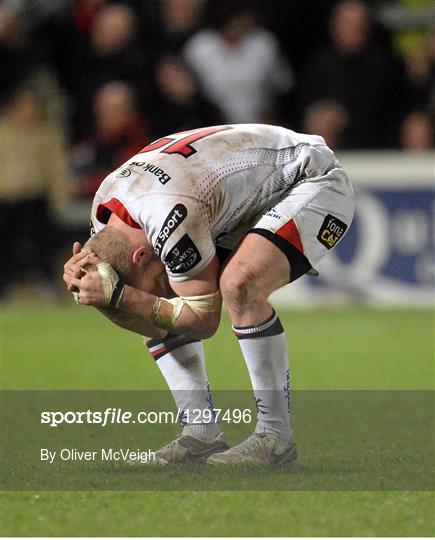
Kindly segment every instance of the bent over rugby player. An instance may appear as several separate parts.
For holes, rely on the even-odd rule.
[[[350,225],[354,214],[354,195],[347,174],[320,136],[303,135],[276,125],[247,124],[209,127],[171,135],[158,140],[147,146],[104,180],[96,193],[92,209],[92,235],[82,250],[77,242],[73,248],[73,256],[64,266],[64,279],[79,304],[94,306],[118,325],[147,337],[147,343],[181,411],[208,409],[211,401],[201,340],[213,336],[219,324],[222,298],[226,306],[248,369],[257,405],[258,419],[254,434],[230,449],[219,426],[210,416],[199,424],[186,421],[181,436],[157,452],[158,459],[167,462],[206,460],[208,464],[267,463],[286,463],[296,460],[296,449],[289,421],[289,367],[287,343],[282,324],[267,299],[273,291],[307,273],[317,274],[319,262],[343,237]]]

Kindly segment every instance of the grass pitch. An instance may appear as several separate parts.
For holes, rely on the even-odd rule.
[[[125,492],[120,491],[32,492],[5,492],[2,498],[1,535],[56,535],[207,536],[234,535],[247,536],[386,535],[433,535],[433,495],[427,491],[273,491],[269,483],[266,491],[183,491]],[[427,311],[385,311],[351,308],[338,310],[279,311],[290,342],[293,389],[345,389],[430,390],[433,384],[433,315]],[[67,305],[55,307],[8,306],[3,309],[2,364],[2,382],[5,389],[165,389],[164,383],[157,368],[138,337],[113,327],[92,309]],[[209,377],[214,389],[249,389],[249,380],[236,340],[231,334],[228,321],[224,320],[218,334],[206,344]],[[247,485],[247,472],[233,473],[233,489]],[[205,470],[198,477],[198,483],[210,481]],[[189,473],[178,469],[167,474],[182,476]],[[328,464],[333,463],[333,456],[327,456]],[[165,482],[164,473],[158,481]]]

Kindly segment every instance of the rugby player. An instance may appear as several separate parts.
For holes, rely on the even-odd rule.
[[[79,304],[94,306],[118,325],[147,337],[147,344],[171,390],[179,410],[206,410],[212,404],[201,340],[212,337],[219,324],[222,298],[225,304],[248,369],[257,405],[257,422],[254,434],[230,449],[218,424],[210,416],[201,423],[186,422],[182,435],[156,453],[159,458],[170,463],[207,459],[208,464],[267,463],[286,463],[296,459],[296,448],[289,420],[289,363],[286,337],[278,316],[268,301],[271,292],[307,273],[317,275],[319,262],[343,237],[351,223],[354,211],[353,189],[345,171],[321,137],[297,133],[282,127],[258,124],[244,124],[209,127],[171,135],[148,145],[105,179],[96,193],[92,209],[92,235],[82,250],[77,242],[73,248],[73,256],[64,266],[64,279]]]

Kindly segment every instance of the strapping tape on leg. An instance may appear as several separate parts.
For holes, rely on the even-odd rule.
[[[173,331],[177,321],[183,309],[184,305],[188,305],[191,310],[195,313],[211,313],[219,312],[221,308],[221,295],[219,290],[213,293],[205,295],[184,297],[178,297],[171,299],[157,298],[153,308],[153,315],[152,322],[161,328],[167,329],[169,331]]]

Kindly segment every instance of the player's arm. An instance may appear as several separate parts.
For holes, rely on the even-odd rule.
[[[200,339],[211,337],[215,332],[219,324],[221,307],[221,297],[218,288],[218,273],[219,265],[216,257],[202,270],[190,279],[181,282],[171,281],[171,285],[178,297],[167,299],[151,294],[122,283],[114,270],[106,263],[97,263],[97,270],[85,270],[84,267],[88,265],[88,257],[96,257],[91,253],[83,258],[77,265],[83,274],[80,278],[67,273],[64,278],[72,292],[79,291],[79,304],[97,307],[116,324],[134,332],[151,337],[162,337],[164,331],[187,335]]]
[[[213,335],[219,325],[221,306],[221,297],[218,283],[219,263],[215,255],[215,247],[208,227],[204,227],[204,207],[191,197],[180,197],[175,206],[173,200],[160,199],[161,209],[158,220],[153,224],[146,208],[141,222],[148,222],[151,229],[161,232],[157,235],[151,235],[150,240],[157,255],[165,266],[171,288],[177,296],[173,298],[160,297],[138,291],[126,286],[119,307],[123,311],[141,316],[145,320],[149,320],[158,328],[182,335],[188,335],[197,339],[204,339]]]
[[[141,335],[154,338],[160,338],[165,336],[167,332],[154,326],[150,321],[146,321],[140,316],[123,312],[116,308],[98,306],[97,297],[94,293],[94,300],[96,309],[113,323],[122,328]],[[88,273],[90,269],[97,270],[97,266],[100,261],[96,255],[88,250],[82,250],[81,245],[76,241],[73,246],[73,250],[72,257],[68,260],[64,266],[64,274],[63,278],[69,291],[78,296],[80,290],[77,281],[73,281],[81,278]],[[88,276],[88,280],[92,280],[92,275],[96,276],[96,281],[99,281],[100,296],[103,297],[101,294],[101,277],[98,273],[94,273]],[[84,295],[83,300],[92,305],[91,299],[89,299]]]
[[[99,312],[113,323],[122,328],[146,337],[155,338],[164,338],[168,331],[158,328],[150,322],[145,320],[140,316],[127,313],[116,308],[101,308],[96,308]]]
[[[118,307],[122,311],[139,317],[150,322],[159,329],[179,334],[188,335],[198,339],[206,339],[215,333],[220,321],[221,303],[221,298],[218,286],[218,280],[219,264],[215,256],[208,265],[191,279],[184,281],[170,281],[171,287],[178,296],[170,300],[147,293],[126,285]]]

